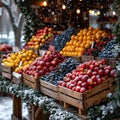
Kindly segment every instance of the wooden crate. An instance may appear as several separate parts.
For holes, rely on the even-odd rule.
[[[40,80],[40,92],[44,94],[57,100],[59,99],[58,94],[58,86],[56,86],[47,82]]]
[[[87,62],[91,60],[94,60],[95,59],[94,56],[92,56],[82,55],[81,58],[81,62],[84,62],[82,63]]]
[[[16,84],[18,84],[22,82],[22,78],[24,78],[21,76],[23,75],[15,72],[13,72],[12,75],[12,82]]]
[[[95,60],[98,60],[105,59],[108,65],[109,65],[113,68],[117,67],[116,66],[116,59],[114,58],[102,58],[96,57]]]
[[[2,72],[2,76],[9,79],[12,79],[12,73],[13,69],[14,68],[10,67],[5,66],[2,62],[1,66]]]
[[[39,90],[39,80],[36,78],[35,78],[32,76],[25,74],[23,74],[23,83],[28,86],[36,90]]]
[[[113,82],[116,81],[112,78],[110,78],[106,80],[101,84],[95,87],[91,90],[84,93],[84,94],[77,92],[71,90],[61,86],[59,86],[59,97],[61,102],[62,100],[64,104],[64,108],[66,108],[70,106],[73,106],[77,108],[78,109],[78,113],[81,115],[86,113],[87,109],[102,102],[102,100],[105,100],[106,96],[109,92],[111,92],[114,90],[112,88],[112,91],[111,90],[112,85],[113,87]]]

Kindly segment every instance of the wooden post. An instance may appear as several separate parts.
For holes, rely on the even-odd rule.
[[[13,114],[11,119],[14,120],[16,120],[13,118],[17,118],[18,120],[22,120],[22,106],[21,99],[16,97],[17,96],[13,96]]]

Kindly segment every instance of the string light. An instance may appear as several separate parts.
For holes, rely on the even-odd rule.
[[[80,9],[77,9],[76,12],[78,14],[80,14],[81,10],[80,12]]]
[[[43,4],[43,6],[47,6],[47,1],[44,1]]]
[[[66,9],[66,6],[64,5],[62,5],[62,9]]]

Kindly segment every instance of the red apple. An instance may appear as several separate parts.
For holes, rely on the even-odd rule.
[[[83,81],[78,81],[77,84],[77,86],[81,86],[82,82]]]
[[[76,86],[75,91],[80,92],[81,87],[80,86]]]
[[[46,67],[50,67],[50,63],[48,62],[45,63]]]
[[[89,78],[88,80],[87,78],[87,82],[89,85],[93,85],[93,80]]]
[[[87,88],[87,83],[85,82],[84,81],[81,85],[82,87]]]
[[[102,76],[104,75],[104,71],[101,69],[99,69],[98,73],[101,77]]]
[[[56,60],[52,60],[51,63],[51,65],[56,66],[57,65],[57,61]]]
[[[73,90],[71,89],[74,87],[76,86],[74,84],[70,84],[69,87],[69,89]]]
[[[80,90],[80,93],[82,93],[86,92],[86,88],[82,87]]]
[[[92,76],[92,72],[93,71],[89,70],[87,71],[87,75],[91,77]]]

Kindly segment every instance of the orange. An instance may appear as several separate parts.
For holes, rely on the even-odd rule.
[[[93,32],[92,31],[88,31],[87,34],[88,36],[93,34]]]
[[[91,26],[87,29],[91,31],[95,29]]]
[[[81,42],[83,40],[83,36],[80,36],[79,39]]]
[[[74,40],[75,39],[75,35],[72,35],[71,38],[71,40]]]
[[[76,35],[74,39],[76,40],[79,40],[79,37],[77,36]]]

